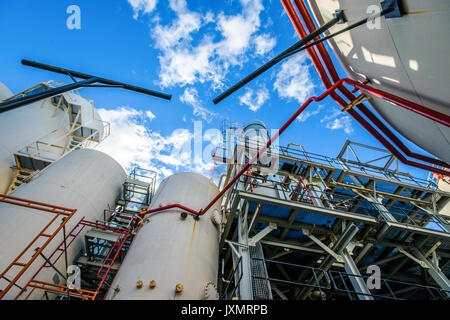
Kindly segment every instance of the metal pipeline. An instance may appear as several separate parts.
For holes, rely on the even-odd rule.
[[[343,85],[348,84],[359,88],[368,92],[370,92],[374,89],[351,79],[340,79],[326,90],[323,94],[317,97],[310,97],[289,119],[272,137],[233,178],[210,202],[205,208],[198,211],[179,204],[174,204],[141,212],[140,216],[145,216],[146,214],[153,213],[174,208],[179,208],[188,212],[196,216],[200,216],[205,214],[223,195],[248,169],[259,157],[292,123],[313,101],[317,102],[322,100],[328,96],[328,95],[333,96],[337,99],[342,99],[335,92],[336,89],[342,90],[342,88],[348,91]],[[378,139],[383,142],[387,142],[385,138],[365,121],[355,110],[349,110],[356,120],[360,123],[371,133]],[[405,158],[400,153],[397,157],[403,162],[407,164],[446,175],[448,175],[448,171],[431,167],[427,165],[415,162]],[[407,104],[408,106],[415,107],[411,102],[401,98],[389,95],[392,103],[399,104]],[[377,93],[382,97],[386,96],[387,93],[381,90],[377,90]]]
[[[423,161],[444,167],[449,168],[449,166],[446,162],[412,152],[366,107],[362,104],[357,106],[378,128],[382,132],[402,151],[408,156]],[[424,169],[429,171],[430,166],[425,166],[414,161],[408,160],[388,141],[382,136],[377,131],[374,127],[353,110],[348,110],[349,114],[400,160],[406,164]],[[449,122],[449,117],[413,103],[403,104],[405,100],[396,96],[397,103],[396,104],[448,126]],[[300,21],[290,0],[281,0],[281,1],[297,32],[303,39],[307,34]],[[307,51],[326,88],[330,87],[332,83],[317,54],[315,48],[308,48]],[[340,79],[328,53],[323,43],[318,43],[316,47],[331,77],[336,84]],[[303,1],[299,0],[294,1],[307,27],[310,32],[316,29],[311,17]],[[348,100],[353,101],[357,98],[348,89],[342,86],[339,89]],[[344,108],[348,105],[343,98],[333,92],[330,96]],[[392,95],[385,92],[382,98],[391,101]],[[380,97],[377,89],[371,87],[371,93]],[[359,87],[364,84],[357,82]],[[430,171],[436,171],[435,168]]]

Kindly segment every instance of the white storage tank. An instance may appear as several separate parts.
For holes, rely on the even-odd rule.
[[[16,171],[12,167],[17,165],[14,155],[18,153],[28,159],[34,159],[49,162],[56,160],[66,152],[75,136],[88,136],[92,129],[99,131],[97,138],[101,139],[104,135],[103,128],[104,124],[96,111],[92,102],[72,92],[62,94],[63,98],[59,103],[60,96],[36,102],[1,114],[0,121],[0,137],[9,137],[0,139],[0,193],[6,193]],[[48,89],[56,86],[55,82],[49,81],[40,84],[15,96],[4,85],[0,85],[0,100],[17,97],[21,95],[28,95]],[[83,127],[68,135],[74,123]],[[79,110],[80,116],[76,117]]]
[[[159,212],[149,217],[138,231],[136,236],[118,273],[106,297],[109,300],[138,299],[149,300],[186,299],[217,299],[218,254],[219,230],[211,217],[220,213],[219,201],[208,212],[197,220],[190,215],[183,219],[179,208]],[[203,209],[216,195],[219,191],[213,181],[199,174],[193,173],[178,173],[163,180],[159,187],[151,204],[150,209],[177,203],[195,210]]]
[[[114,206],[117,197],[126,178],[126,174],[122,167],[113,159],[104,153],[90,149],[83,149],[74,151],[48,167],[34,180],[15,191],[12,196],[78,210],[65,226],[67,235],[83,217],[88,220],[103,219],[103,211]],[[6,268],[45,226],[55,214],[0,202],[0,273]],[[64,285],[64,280],[51,268],[44,268],[37,276],[36,280]],[[68,248],[68,261],[69,265],[84,246],[83,232]],[[19,280],[18,285],[23,287],[44,261],[42,257],[39,257]],[[48,258],[63,240],[61,231],[42,253]],[[65,260],[63,255],[54,266],[65,274]],[[19,292],[18,287],[13,287],[3,299],[13,299]],[[30,299],[41,299],[44,291],[36,289]],[[12,279],[21,268],[17,268],[6,274],[7,279]],[[4,279],[0,279],[0,289],[5,288],[8,283]],[[25,262],[29,259],[28,255],[19,261]],[[56,223],[50,230],[54,230],[60,223]],[[25,297],[30,291],[20,297]],[[38,243],[43,244],[44,239]]]
[[[400,1],[404,15],[400,17],[387,18],[383,17],[367,24],[336,36],[328,41],[342,67],[350,78],[363,82],[368,79],[372,87],[383,90],[444,114],[450,114],[450,91],[448,85],[450,78],[450,69],[447,64],[450,51],[448,31],[450,27],[450,1],[446,0],[425,1],[421,0]],[[446,162],[450,163],[450,128],[379,98],[371,96],[369,102],[379,115],[392,127],[410,141]],[[334,33],[361,19],[381,11],[380,0],[307,0],[318,25],[322,26],[332,19],[336,9],[344,10],[347,23],[334,25],[326,35]],[[420,45],[416,40],[420,38]]]

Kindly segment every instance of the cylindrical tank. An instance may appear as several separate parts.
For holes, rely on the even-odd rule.
[[[256,120],[249,123],[243,127],[242,133],[240,139],[242,144],[246,146],[246,147],[251,149],[246,149],[246,153],[247,157],[251,159],[256,154],[258,150],[265,146],[270,139],[268,131],[265,125],[262,121]],[[265,164],[270,163],[270,157],[268,154],[269,149],[259,156],[259,162]]]
[[[399,1],[405,15],[398,17],[382,17],[352,30],[338,35],[328,41],[342,67],[350,78],[360,81],[369,80],[371,86],[391,93],[444,114],[450,114],[450,91],[448,85],[450,78],[450,68],[447,67],[450,50],[448,31],[450,27],[450,2],[446,0],[423,1],[419,0]],[[445,161],[450,163],[450,128],[372,95],[369,102],[381,117],[391,126],[406,138],[425,150]],[[318,25],[322,25],[331,20],[337,9],[344,10],[348,22],[335,25],[327,34],[334,33],[365,17],[381,12],[380,0],[328,0],[308,1]],[[421,40],[418,46],[417,39]]]
[[[41,139],[47,144],[62,147],[66,147],[70,141],[71,137],[66,135],[70,128],[70,119],[74,120],[73,113],[80,108],[81,110],[81,117],[79,117],[79,123],[88,127],[99,130],[101,138],[103,134],[103,126],[98,115],[95,110],[93,104],[87,100],[71,92],[63,93],[65,101],[65,108],[57,107],[48,99],[36,102],[17,109],[11,110],[2,114],[0,118],[0,137],[7,137],[0,140],[0,193],[5,193],[13,178],[14,171],[11,167],[15,165],[14,154]],[[11,92],[2,84],[0,87],[0,98],[10,95]],[[59,154],[63,154],[63,148],[57,148],[50,149],[58,154],[49,154],[56,160]],[[45,154],[45,149],[42,143],[39,152]],[[70,114],[66,106],[72,105],[72,114]],[[45,83],[40,86],[50,87]],[[37,86],[35,90],[41,90]]]
[[[78,210],[66,225],[66,234],[68,234],[83,216],[87,220],[95,220],[103,217],[103,209],[112,208],[119,193],[126,176],[122,167],[113,159],[104,153],[90,149],[83,149],[74,151],[45,169],[37,178],[13,192],[13,196]],[[3,271],[20,253],[54,216],[54,214],[0,202],[0,270]],[[37,280],[53,283],[64,284],[64,280],[51,268],[44,268],[38,275]],[[83,233],[68,247],[68,263],[70,264],[83,247],[84,243]],[[42,257],[39,257],[19,280],[18,284],[23,287],[44,261]],[[56,249],[63,239],[62,231],[52,241],[42,253],[47,257]],[[65,274],[65,260],[63,255],[54,266]],[[13,287],[3,299],[13,299],[19,292],[18,287]],[[43,294],[43,290],[36,290],[29,299],[40,299]],[[5,276],[11,280],[20,269],[15,267]],[[6,287],[7,283],[3,278],[0,282],[1,288]],[[51,230],[56,229],[60,222],[52,224]],[[30,256],[28,255],[19,261],[26,262]],[[45,239],[36,243],[36,247],[43,243]],[[26,292],[22,297],[27,296]]]
[[[1,101],[10,97],[14,95],[13,94],[11,90],[5,85],[1,82],[0,83],[0,101]]]
[[[160,212],[146,219],[136,236],[114,281],[106,297],[110,300],[135,299],[157,300],[178,299],[212,299],[217,298],[215,291],[218,272],[218,250],[219,232],[211,217],[216,216],[220,209],[218,201],[207,213],[198,220],[189,215],[185,218],[181,217],[180,211],[175,209]],[[193,173],[177,173],[163,180],[151,204],[151,208],[178,203],[193,209],[198,210],[205,207],[208,203],[219,191],[213,181],[199,174]],[[151,288],[150,284],[153,279],[155,287]],[[180,292],[176,292],[177,285]]]

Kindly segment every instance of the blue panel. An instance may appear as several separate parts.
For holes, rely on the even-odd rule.
[[[393,193],[397,190],[398,186],[399,185],[389,183],[382,181],[376,181],[375,186],[376,190],[377,190],[382,192]]]
[[[336,218],[318,214],[304,211],[300,211],[295,220],[295,221],[308,224],[320,226],[331,226],[336,219]]]
[[[270,204],[262,204],[260,215],[262,215],[274,217],[285,218],[289,217],[289,212],[290,214],[291,209],[285,207],[281,207],[276,205]],[[257,202],[253,201],[250,201],[249,206],[249,212],[254,212],[255,208],[256,208]]]
[[[287,233],[286,237],[289,239],[298,239],[304,237],[305,237],[305,236],[302,231],[298,230],[291,230]]]

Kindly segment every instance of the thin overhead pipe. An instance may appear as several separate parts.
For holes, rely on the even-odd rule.
[[[47,89],[42,92],[31,94],[0,102],[0,113],[2,113],[26,106],[32,103],[45,99],[53,97],[60,94],[80,88],[86,87],[121,88],[149,95],[168,100],[171,100],[171,95],[135,86],[125,83],[89,75],[75,71],[48,65],[23,59],[22,64],[33,67],[58,73],[67,75],[75,82],[70,84],[61,86],[56,88]],[[75,77],[83,79],[83,81],[76,81]],[[94,84],[98,82],[103,85]]]
[[[221,94],[212,101],[216,104],[221,101],[248,83],[252,80],[266,71],[281,61],[293,55],[343,33],[358,27],[368,22],[371,17],[367,17],[356,22],[334,33],[322,38],[319,36],[323,33],[328,30],[340,21],[345,21],[343,15],[343,11],[337,11],[333,19],[303,37],[296,43],[268,62]],[[384,16],[394,10],[393,5],[381,11],[380,16]],[[310,44],[306,44],[314,39],[318,39]]]
[[[100,80],[96,77],[93,77],[86,80],[77,82],[59,87],[46,90],[38,93],[17,98],[0,103],[0,113],[2,113],[16,109],[30,104],[51,97],[89,85]]]
[[[291,53],[301,48],[317,36],[318,36],[333,26],[337,23],[342,19],[342,11],[334,18],[319,28],[315,30],[310,34],[304,37],[296,43],[287,49],[270,61],[262,66],[252,73],[228,89],[213,100],[216,105],[218,103],[245,85],[255,78],[260,75],[285,58]]]
[[[424,161],[449,168],[449,166],[445,162],[412,152],[374,115],[362,104],[357,107],[388,137],[408,156]],[[289,0],[281,0],[282,3],[296,30],[300,37],[304,37],[306,33],[294,8]],[[315,67],[319,74],[324,84],[328,89],[331,85],[331,82],[316,52],[315,48],[309,48],[307,51],[311,58]],[[327,68],[330,75],[334,82],[339,81],[340,79],[328,53],[323,43],[318,43],[317,48]],[[304,3],[298,0],[294,0],[302,16],[309,31],[315,30],[314,24]],[[385,140],[380,141],[379,136],[373,136],[397,157],[400,153],[392,145],[389,141]],[[339,90],[351,101],[357,98],[345,87],[340,87]],[[337,101],[343,108],[348,104],[339,96],[334,91],[331,95],[333,99]],[[353,116],[352,112],[348,113]],[[370,124],[366,123],[370,128]],[[362,125],[358,119],[356,119]],[[373,130],[368,131],[373,132]]]
[[[97,78],[97,82],[107,85],[116,86],[120,87],[124,89],[141,93],[153,96],[167,100],[171,100],[171,95],[148,89],[132,85],[125,83],[103,78],[90,75],[75,71],[49,65],[24,59],[20,62],[25,65],[45,70],[70,76],[74,81],[74,77],[82,79],[86,79]]]

